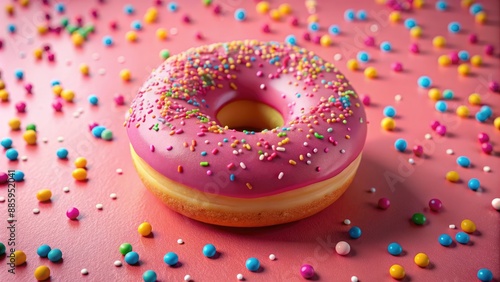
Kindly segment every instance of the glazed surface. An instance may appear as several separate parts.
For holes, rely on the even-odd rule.
[[[137,154],[153,168],[170,179],[203,192],[233,197],[252,198],[267,196],[299,188],[334,177],[349,165],[361,153],[366,137],[365,113],[357,94],[347,80],[336,68],[313,53],[299,47],[254,41],[236,41],[193,48],[168,59],[153,72],[140,90],[132,104],[125,124],[131,144]],[[227,104],[239,100],[249,100],[269,105],[281,114],[284,122],[283,126],[257,132],[249,131],[238,131],[222,126],[216,118],[219,110]]]

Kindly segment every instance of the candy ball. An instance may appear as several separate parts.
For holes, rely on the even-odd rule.
[[[100,138],[104,140],[109,141],[113,139],[113,134],[111,130],[107,129],[106,129],[102,131],[101,134]]]
[[[44,258],[48,256],[48,254],[51,250],[50,246],[49,246],[45,244],[44,244],[40,246],[39,246],[37,250],[37,254],[41,257]]]
[[[394,117],[396,114],[396,109],[392,106],[386,106],[383,111],[384,116],[389,117]]]
[[[18,159],[19,154],[17,150],[13,148],[9,148],[11,149],[8,149],[5,153],[6,156],[9,160],[14,161]]]
[[[439,243],[443,246],[449,246],[451,245],[453,241],[451,236],[447,234],[441,234],[438,239]]]
[[[438,101],[440,98],[441,100],[441,91],[439,89],[435,88],[430,88],[432,89],[429,89],[428,93],[428,97],[433,100]]]
[[[399,62],[395,62],[391,64],[391,66],[392,70],[396,72],[400,72],[403,71],[403,65]]]
[[[32,130],[26,130],[23,134],[23,138],[29,146],[30,145],[35,145],[37,142],[37,136],[36,131]]]
[[[358,69],[359,67],[357,60],[353,59],[349,59],[347,62],[347,68],[350,70],[354,71]]]
[[[56,249],[51,249],[47,255],[48,259],[52,262],[57,262],[61,260],[62,258],[62,252],[61,250],[56,248]]]
[[[456,241],[461,244],[466,244],[470,241],[470,237],[467,233],[463,232],[458,232],[455,236]]]
[[[429,202],[429,206],[431,210],[437,212],[441,210],[443,205],[442,204],[441,200],[437,199],[431,199]]]
[[[13,177],[16,182],[19,182],[24,180],[24,176],[25,176],[24,172],[20,171],[21,170],[16,170]]]
[[[442,36],[437,36],[433,38],[432,42],[433,46],[437,48],[441,48],[445,46],[446,44],[446,39]]]
[[[475,55],[470,58],[471,65],[472,64],[474,66],[478,67],[482,65],[483,61],[481,56],[479,55]]]
[[[130,81],[131,79],[131,74],[130,70],[126,69],[122,69],[119,74],[122,80],[125,81]]]
[[[460,180],[458,172],[454,171],[449,171],[446,175],[446,179],[451,182],[458,182],[459,178]]]
[[[435,109],[440,112],[446,112],[447,108],[447,103],[444,101],[437,101],[435,104]]]
[[[136,252],[133,251],[129,252],[125,255],[124,259],[127,264],[132,265],[137,264],[139,260],[139,254]]]
[[[416,26],[417,26],[417,22],[412,18],[409,18],[405,20],[404,23],[405,28],[410,29]]]
[[[461,223],[461,228],[464,232],[469,233],[474,233],[476,231],[476,227],[475,223],[471,220],[467,219],[464,219]]]
[[[417,225],[424,225],[426,221],[426,218],[424,214],[420,213],[414,213],[412,217],[412,222]]]
[[[151,224],[147,222],[143,222],[138,226],[138,230],[139,234],[143,236],[147,236],[151,234],[152,230],[152,228]]]
[[[143,273],[142,277],[144,282],[155,282],[157,279],[157,274],[152,270],[147,270]]]
[[[430,261],[428,256],[424,253],[417,253],[419,254],[415,255],[414,260],[415,264],[416,264],[420,267],[427,267],[429,265]]]
[[[335,247],[336,252],[340,255],[345,255],[349,254],[351,249],[349,244],[348,243],[344,241],[341,241],[337,243]]]
[[[432,83],[432,80],[427,76],[422,76],[418,78],[417,83],[419,87],[423,88],[427,88],[431,87]]]
[[[216,252],[216,247],[212,244],[206,244],[203,248],[202,253],[203,251],[203,255],[210,258],[211,257],[215,256]]]
[[[306,279],[310,279],[310,278],[314,277],[315,273],[315,272],[312,266],[308,264],[305,264],[301,266],[300,271],[301,276]]]
[[[240,9],[242,8],[238,9],[237,9],[234,14],[234,18],[238,21],[244,21],[246,18],[246,13],[245,9]]]
[[[401,13],[398,11],[391,11],[391,13],[389,15],[389,19],[390,21],[395,23],[401,20]]]
[[[403,250],[400,244],[394,242],[389,244],[387,249],[390,254],[396,256],[401,254]]]
[[[441,11],[445,11],[447,9],[447,5],[448,6],[446,1],[441,0],[437,2],[436,2],[435,6],[436,10]]]
[[[122,255],[126,255],[128,253],[132,251],[132,245],[128,243],[124,243],[120,245],[119,250]]]
[[[454,95],[454,92],[453,91],[449,89],[445,89],[442,94],[444,99],[449,100],[453,99]]]
[[[86,158],[82,157],[79,157],[75,159],[74,164],[76,168],[85,168],[87,164],[87,162]]]
[[[385,41],[381,43],[380,46],[381,51],[386,52],[390,52],[392,48],[391,44],[389,43],[391,42]]]
[[[390,200],[387,198],[380,198],[378,201],[378,208],[383,209],[381,210],[385,210],[389,208],[390,206]]]
[[[57,150],[56,154],[58,158],[62,159],[66,159],[68,155],[68,150],[65,148],[61,148]]]
[[[6,149],[12,148],[11,147],[13,143],[12,139],[8,137],[5,137],[7,138],[3,138],[0,142],[0,145]]]
[[[422,28],[419,26],[415,26],[410,29],[410,34],[412,37],[417,38],[421,37],[422,33]]]
[[[38,191],[36,195],[36,198],[41,202],[49,201],[51,198],[52,194],[51,190],[47,189],[42,189]]]
[[[328,28],[328,32],[333,35],[337,35],[340,34],[341,30],[340,32],[340,27],[337,25],[332,25]]]
[[[364,71],[364,74],[366,78],[368,78],[372,79],[377,77],[377,72],[375,68],[370,66],[371,67],[367,67]]]
[[[5,255],[6,249],[6,248],[4,244],[0,242],[0,255],[1,257],[4,253]]]
[[[21,265],[26,262],[26,260],[27,258],[25,253],[21,250],[16,250],[14,253],[14,262],[15,266],[17,266]]]
[[[423,155],[423,147],[420,145],[415,145],[412,150],[415,156],[419,157]]]
[[[96,126],[94,127],[93,127],[91,131],[93,136],[97,138],[101,138],[101,136],[104,130],[105,130],[107,129],[103,126]]]
[[[451,22],[450,24],[449,22],[448,28],[449,32],[453,33],[457,33],[460,32],[461,28],[461,25],[457,22]]]
[[[72,175],[73,178],[78,181],[83,181],[87,180],[87,171],[83,168],[75,168],[77,169],[73,170]]]
[[[258,259],[253,257],[247,259],[245,265],[248,270],[253,272],[257,271],[260,267],[260,263]]]
[[[493,274],[490,269],[484,268],[480,268],[477,273],[477,277],[480,281],[484,282],[488,282],[493,280]]]
[[[257,3],[256,8],[257,12],[261,14],[265,14],[269,12],[270,8],[270,3],[266,1],[261,1]]]
[[[405,151],[407,147],[407,143],[405,139],[400,138],[395,141],[394,146],[398,151],[403,152]]]
[[[470,73],[470,69],[469,65],[465,64],[460,64],[458,68],[457,67],[457,71],[460,75],[465,76],[469,75]]]
[[[458,165],[460,165],[462,167],[469,167],[471,163],[469,159],[465,156],[459,156],[456,161]]]
[[[344,12],[344,19],[349,22],[354,20],[355,18],[355,14],[354,10],[350,9],[349,9]]]
[[[370,58],[369,54],[367,52],[363,51],[359,51],[357,54],[357,59],[362,62],[368,62]]]
[[[50,276],[50,269],[48,266],[42,265],[36,268],[34,272],[34,276],[36,280],[41,281],[47,280]]]
[[[404,268],[401,265],[395,264],[391,266],[389,272],[391,276],[392,277],[396,279],[402,279],[406,276]]]
[[[169,252],[165,254],[163,259],[166,264],[170,266],[173,266],[177,264],[178,262],[178,255],[176,253],[172,252]]]
[[[491,203],[492,207],[495,209],[500,211],[500,198],[494,198]]]
[[[442,55],[438,57],[438,64],[441,66],[449,66],[452,62],[451,58],[447,55]]]
[[[8,122],[8,124],[11,129],[11,130],[15,131],[20,129],[21,127],[21,122],[19,118],[15,117],[16,118],[11,118]]]
[[[350,237],[354,239],[359,239],[357,238],[361,237],[362,232],[360,228],[356,226],[354,226],[350,228],[348,232]]]
[[[470,113],[468,107],[464,105],[460,105],[462,106],[457,107],[456,112],[457,115],[462,118],[466,118],[468,117]],[[499,125],[500,127],[500,123],[499,121]]]
[[[67,89],[65,89],[61,91],[61,98],[68,102],[73,102],[74,98],[75,98],[75,94],[73,90]]]
[[[390,131],[395,129],[396,125],[396,123],[394,119],[389,117],[385,117],[381,122],[381,127],[386,130]]]
[[[66,212],[67,217],[73,220],[78,218],[76,217],[78,217],[80,213],[78,209],[75,207],[71,207],[73,208],[69,208]]]

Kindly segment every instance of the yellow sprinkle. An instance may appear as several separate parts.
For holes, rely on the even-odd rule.
[[[296,161],[292,160],[289,160],[289,164],[294,165],[296,165]]]

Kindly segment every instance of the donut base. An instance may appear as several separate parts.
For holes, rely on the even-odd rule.
[[[315,214],[329,206],[343,194],[353,180],[361,159],[361,154],[339,174],[332,178],[293,190],[269,196],[254,198],[241,198],[231,197],[200,191],[171,180],[155,170],[140,157],[136,153],[132,146],[130,146],[134,165],[144,185],[157,197],[171,209],[190,218],[207,223],[218,225],[236,227],[255,227],[275,225],[299,220]]]

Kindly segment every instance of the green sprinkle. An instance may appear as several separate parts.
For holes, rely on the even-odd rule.
[[[109,141],[113,139],[113,134],[111,130],[107,129],[105,129],[101,134],[101,138],[104,140]]]
[[[200,166],[205,167],[209,166],[209,162],[205,161],[201,162],[200,161]]]
[[[157,122],[153,127],[152,129],[156,131],[160,130],[159,129],[159,125]]]
[[[262,155],[263,153],[262,149],[261,151],[260,149],[258,152],[259,155]]]
[[[63,27],[66,27],[69,23],[69,19],[66,17],[65,17],[61,19],[61,22],[60,22]]]
[[[29,124],[26,126],[26,130],[31,130],[36,131],[36,125],[34,124]]]
[[[316,132],[314,132],[314,136],[318,139],[323,139],[324,137],[324,136]]]
[[[66,30],[67,30],[69,34],[73,34],[75,32],[79,29],[77,26],[67,24],[69,25],[66,26]]]

